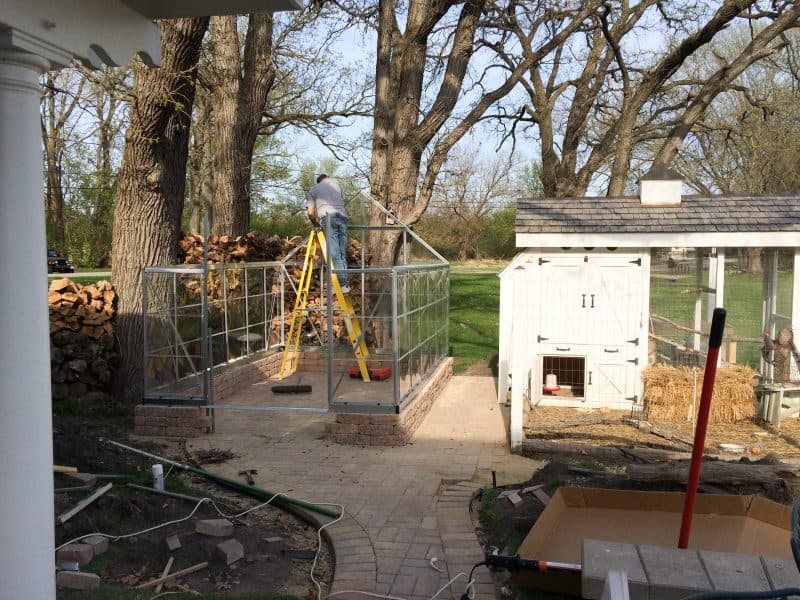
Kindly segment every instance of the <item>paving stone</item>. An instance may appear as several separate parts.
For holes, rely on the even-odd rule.
[[[170,552],[173,552],[181,548],[182,546],[180,539],[178,535],[171,535],[166,538],[165,541],[167,547]]]
[[[56,563],[67,562],[76,562],[82,566],[89,564],[93,557],[93,546],[82,543],[73,543],[65,546],[56,552]]]
[[[386,584],[391,585],[394,581],[396,574],[388,573],[379,571],[376,577],[378,584]]]
[[[542,489],[535,489],[531,491],[538,500],[545,506],[550,502],[550,496]]]
[[[380,531],[374,539],[377,541],[394,541],[394,536],[398,533],[398,529],[394,527],[385,527],[380,529]]]
[[[99,535],[94,535],[81,540],[81,543],[91,546],[93,550],[93,556],[99,556],[108,550],[109,544],[109,540],[107,537]]]
[[[677,600],[690,595],[695,592],[711,591],[712,587],[697,551],[655,546],[639,545],[638,549],[645,573],[650,586],[650,600]]]
[[[636,546],[631,544],[585,539],[582,548],[582,597],[590,599],[601,599],[608,570],[624,570],[628,577],[629,587],[631,598],[647,600],[649,593],[649,585]]]
[[[509,501],[515,508],[521,505],[523,501],[520,495],[515,491],[506,496]]]
[[[800,574],[794,561],[793,560],[764,557],[760,558],[766,574],[770,581],[772,589],[778,589],[790,587],[800,587]]]
[[[416,583],[416,579],[414,576],[404,575],[398,575],[395,579],[390,591],[390,595],[410,596],[413,592],[414,587]]]
[[[80,590],[91,590],[100,588],[100,577],[92,573],[72,571],[61,571],[56,574],[56,583],[57,587]]]
[[[379,582],[375,586],[375,593],[383,595],[388,595],[391,588],[391,582],[387,583]]]
[[[293,496],[324,498],[344,504],[349,516],[329,529],[335,552],[341,558],[340,548],[353,556],[363,556],[360,549],[374,545],[369,567],[342,559],[334,575],[333,590],[360,589],[422,600],[431,596],[419,593],[425,584],[415,587],[420,577],[431,577],[430,555],[435,544],[446,575],[436,574],[440,587],[454,574],[453,565],[468,573],[474,558],[483,558],[468,513],[469,499],[478,487],[474,479],[479,464],[486,469],[496,469],[500,474],[511,471],[503,465],[524,460],[510,455],[505,442],[505,430],[494,396],[494,381],[490,378],[459,377],[444,390],[421,423],[413,444],[402,448],[364,448],[338,446],[320,438],[329,417],[283,414],[268,415],[272,427],[269,439],[252,445],[253,436],[262,433],[263,423],[256,423],[246,413],[224,412],[219,414],[217,435],[190,442],[197,449],[224,446],[238,451],[253,467],[271,471],[274,489],[293,488]],[[484,587],[475,597],[480,600],[494,598],[490,574],[479,569],[475,575]],[[465,588],[461,579],[438,597],[457,599]],[[428,547],[425,554],[404,560],[411,545]],[[249,403],[250,387],[237,391],[232,388],[231,394],[240,394],[240,403]],[[341,595],[335,600],[364,600],[364,595]],[[475,396],[476,401],[463,405],[465,391]],[[481,427],[481,439],[474,438],[475,427]],[[459,440],[468,440],[470,445],[466,452]],[[341,583],[337,581],[339,574],[348,578]],[[444,546],[450,551],[445,561]],[[527,476],[532,469],[526,465]]]
[[[207,520],[198,520],[196,523],[195,531],[201,534],[216,537],[230,537],[233,533],[233,524],[226,519],[211,519]]]
[[[520,492],[521,494],[530,493],[531,493],[538,489],[542,489],[543,488],[543,484],[539,484],[537,485],[531,486],[523,488]]]
[[[245,556],[244,546],[237,540],[235,538],[231,538],[216,545],[217,555],[224,561],[227,566],[239,560]]]
[[[714,590],[721,591],[769,591],[771,587],[766,575],[760,558],[756,556],[707,551],[701,549],[700,556]]]

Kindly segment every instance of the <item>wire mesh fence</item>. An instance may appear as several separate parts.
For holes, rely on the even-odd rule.
[[[704,367],[711,315],[715,306],[715,294],[719,284],[715,279],[716,262],[723,257],[700,249],[687,248],[683,249],[657,249],[653,251],[650,294],[650,362],[689,367]],[[746,249],[727,249],[724,255],[723,304],[727,311],[726,325],[721,354],[723,363],[746,365],[757,371],[761,368],[764,345],[764,334],[775,335],[774,327],[768,326],[768,331],[761,330],[764,319],[764,268],[772,268],[762,262],[763,256]],[[791,249],[776,250],[777,298],[777,313],[791,315],[792,259]]]

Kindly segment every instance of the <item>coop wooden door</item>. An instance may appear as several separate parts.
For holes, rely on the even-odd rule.
[[[636,266],[629,263],[626,257],[591,257],[587,264],[586,286],[589,297],[590,329],[592,333],[592,343],[604,346],[625,346],[629,340],[636,338],[641,322],[641,275]]]
[[[585,284],[586,272],[583,257],[576,255],[561,255],[559,256],[545,256],[539,259],[539,284],[540,290],[539,301],[541,308],[537,338],[538,342],[546,345],[573,346],[587,342],[588,337],[587,332],[587,320]]]
[[[632,359],[626,359],[625,355],[615,354],[607,354],[602,352],[595,353],[587,368],[589,379],[592,383],[588,387],[587,398],[591,403],[609,407],[628,408],[631,402],[635,401],[636,387],[635,379],[636,375],[636,366]]]
[[[630,255],[609,255],[590,258],[591,273],[589,277],[592,342],[589,354],[592,384],[589,388],[588,398],[591,402],[604,406],[626,408],[635,397],[639,346],[639,337],[643,316],[642,276],[636,261],[632,261]]]

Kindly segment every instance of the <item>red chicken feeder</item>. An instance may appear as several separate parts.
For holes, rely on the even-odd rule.
[[[388,380],[391,376],[391,367],[373,367],[367,369],[371,380],[379,381]],[[347,371],[350,378],[361,378],[361,372],[359,366],[353,366]]]

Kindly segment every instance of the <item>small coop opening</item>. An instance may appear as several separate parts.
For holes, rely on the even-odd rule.
[[[585,381],[585,357],[575,356],[543,355],[542,360],[542,373],[541,380],[543,384],[542,392],[546,395],[565,397],[583,397]]]

